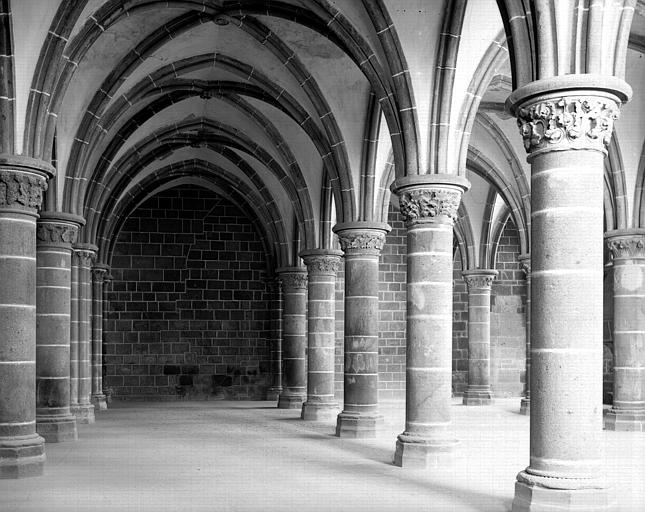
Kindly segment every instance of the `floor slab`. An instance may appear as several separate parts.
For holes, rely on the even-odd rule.
[[[385,404],[381,407],[386,420],[376,439],[341,439],[334,436],[335,422],[317,423],[300,420],[300,411],[276,408],[274,403],[205,401],[158,403],[113,403],[108,411],[98,413],[95,425],[79,425],[79,441],[75,443],[48,444],[45,476],[30,479],[0,481],[0,511],[134,511],[373,511],[510,511],[516,473],[528,464],[528,417],[519,414],[519,399],[497,399],[494,405],[474,408],[461,405],[461,399],[454,399],[453,414],[456,435],[461,441],[454,465],[446,470],[407,470],[392,465],[396,435],[404,429],[404,404]],[[618,483],[618,512],[645,511],[645,437],[640,433],[605,431],[608,476]]]

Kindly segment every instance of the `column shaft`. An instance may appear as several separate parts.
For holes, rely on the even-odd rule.
[[[72,411],[76,416],[78,423],[90,424],[95,422],[94,406],[91,402],[92,386],[92,379],[91,356],[92,352],[91,327],[92,298],[91,291],[91,266],[96,254],[96,247],[90,244],[79,244],[74,247],[75,263],[78,278],[76,300],[77,312],[76,316],[77,332],[77,347],[76,359],[78,371],[77,378],[77,405],[72,405]]]
[[[271,375],[272,382],[267,391],[266,399],[271,401],[278,400],[280,394],[283,390],[282,381],[282,326],[283,304],[281,286],[279,278],[272,278],[267,280],[267,289],[270,299],[271,308],[270,313],[271,316],[270,321],[270,353]]]
[[[103,287],[109,268],[105,265],[97,264],[92,269],[92,309],[91,324],[92,354],[91,358],[92,380],[92,391],[91,400],[96,409],[101,410],[107,410],[106,396],[103,392],[103,329]]]
[[[407,227],[407,322],[406,345],[406,417],[405,430],[397,438],[394,464],[401,467],[422,468],[444,465],[458,443],[451,430],[452,356],[452,316],[453,226],[462,193],[469,187],[466,179],[448,175],[425,175],[398,179],[391,188],[398,195],[401,212]]]
[[[479,269],[462,272],[468,288],[468,313],[469,359],[469,378],[468,387],[464,394],[463,405],[487,405],[493,403],[493,396],[490,381],[490,298],[492,282],[498,273],[496,270],[486,270]]]
[[[612,407],[605,417],[605,428],[609,430],[632,431],[645,431],[645,230],[622,230],[607,233],[608,245],[613,257],[614,288],[614,394]]]
[[[24,157],[1,155],[0,160],[0,284],[0,394],[0,478],[19,478],[43,474],[45,460],[44,439],[36,433],[36,236],[36,220],[48,178],[54,175],[53,168],[43,162]]]
[[[320,420],[336,418],[338,411],[338,404],[334,401],[335,389],[334,377],[335,333],[335,289],[336,277],[342,253],[324,250],[312,250],[301,253],[308,270],[308,349],[307,400],[303,405],[301,417],[306,420]]]
[[[278,403],[278,408],[301,408],[306,396],[306,382],[305,357],[307,338],[306,324],[307,286],[306,271],[299,267],[278,269],[282,281],[283,297],[283,390],[279,396]]]
[[[524,396],[521,400],[520,409],[520,414],[525,415],[530,415],[530,392],[531,344],[530,328],[531,324],[531,268],[530,255],[522,255],[519,259],[525,274],[526,284],[525,324],[526,341],[525,342],[526,351],[525,362],[525,383]]]
[[[342,437],[375,437],[377,426],[384,421],[378,410],[378,275],[379,255],[385,241],[385,234],[391,229],[385,224],[360,222],[336,225],[333,229],[338,235],[345,259],[344,378],[344,401],[343,410],[337,417],[336,435]]]
[[[512,94],[508,102],[518,114],[519,122],[531,165],[531,241],[531,365],[530,464],[517,478],[513,511],[544,510],[607,510],[611,505],[612,497],[603,474],[602,393],[603,217],[604,155],[618,111],[619,96],[608,92],[606,87],[571,90],[572,84],[584,83],[580,77],[559,77],[530,84]],[[562,83],[563,90],[555,92],[550,88]]]
[[[76,418],[70,411],[70,320],[71,264],[72,244],[76,239],[78,228],[83,221],[73,216],[57,213],[42,214],[38,222],[37,237],[37,296],[36,355],[37,387],[36,416],[37,432],[48,442],[76,441],[77,437]]]

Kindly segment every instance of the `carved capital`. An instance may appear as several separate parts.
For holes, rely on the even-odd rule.
[[[640,235],[624,236],[608,239],[607,244],[612,260],[621,259],[645,258],[645,234]]]
[[[360,250],[381,251],[385,243],[385,233],[377,231],[345,231],[337,233],[342,251],[355,250]]]
[[[43,198],[43,194],[47,189],[47,182],[45,176],[33,173],[17,171],[9,169],[0,169],[0,208],[6,208],[26,210],[36,214],[41,207]]]
[[[400,192],[399,197],[400,211],[404,221],[409,225],[421,222],[429,222],[444,221],[453,222],[457,217],[457,211],[460,203],[462,192],[453,188],[434,188],[419,188]]]
[[[541,150],[592,149],[604,151],[611,138],[614,122],[619,116],[619,103],[608,96],[591,95],[565,95],[542,98],[524,103],[517,109],[518,125],[527,152],[531,153]]]
[[[476,289],[486,289],[490,290],[493,282],[498,273],[496,270],[473,270],[461,272],[466,283],[469,290]]]
[[[80,245],[74,246],[73,251],[74,256],[77,262],[80,267],[92,267],[92,266],[96,259],[97,247],[93,245],[89,244]]]
[[[71,224],[52,221],[38,221],[36,234],[39,244],[56,244],[70,246],[76,242],[78,233],[78,226]]]
[[[106,282],[106,279],[108,275],[108,268],[104,266],[95,266],[91,269],[93,282],[102,284]]]
[[[308,281],[306,272],[302,270],[283,270],[279,272],[279,277],[281,281],[284,293],[300,290],[306,290]]]
[[[316,274],[331,275],[335,276],[340,266],[342,254],[340,251],[321,249],[315,249],[311,250],[302,251],[300,255],[306,265],[309,274]]]
[[[521,269],[524,273],[526,278],[530,277],[531,269],[531,260],[529,255],[519,255],[518,260],[520,264]]]

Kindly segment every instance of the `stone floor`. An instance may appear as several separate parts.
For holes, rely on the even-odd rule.
[[[376,440],[347,440],[333,437],[333,423],[315,424],[298,419],[298,410],[279,410],[270,402],[227,402],[113,403],[110,410],[99,415],[96,425],[81,425],[78,443],[48,444],[46,473],[43,477],[14,481],[0,481],[0,510],[4,512],[105,511],[354,511],[510,511],[516,473],[528,464],[528,417],[518,415],[519,399],[500,399],[491,407],[463,407],[457,399],[453,408],[455,429],[462,443],[455,465],[449,470],[409,471],[391,465],[396,434],[402,430],[404,417],[402,404],[384,404],[385,424]],[[608,475],[618,483],[618,512],[645,511],[645,434],[605,432]]]

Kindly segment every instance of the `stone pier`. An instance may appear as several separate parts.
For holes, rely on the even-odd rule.
[[[338,236],[345,260],[344,378],[344,403],[342,412],[337,417],[336,436],[358,438],[375,437],[377,426],[384,420],[378,409],[378,269],[380,252],[385,242],[385,236],[390,229],[387,224],[366,222],[337,224],[333,230]]]
[[[72,359],[76,366],[76,394],[77,402],[71,405],[72,412],[77,417],[77,423],[86,424],[94,423],[95,419],[94,406],[91,401],[92,389],[92,376],[91,357],[92,351],[91,328],[92,295],[91,268],[96,255],[97,247],[91,244],[76,244],[74,248],[73,266],[77,268],[72,276],[73,285],[76,277],[76,293],[72,295],[72,307],[76,306],[76,315],[71,319],[76,325],[76,347],[75,362],[73,353]]]
[[[525,415],[530,415],[530,392],[531,344],[530,330],[531,320],[531,267],[530,254],[520,255],[518,258],[525,276],[526,282],[525,326],[526,339],[525,344],[526,349],[525,368],[525,382],[524,395],[520,402],[520,414]]]
[[[96,264],[92,269],[92,300],[91,333],[91,343],[92,351],[91,355],[92,387],[91,401],[96,410],[107,410],[107,405],[106,397],[103,391],[103,303],[104,294],[103,291],[105,282],[109,271],[109,266],[102,264]]]
[[[76,240],[79,227],[84,224],[84,220],[78,216],[54,212],[44,212],[37,223],[37,279],[36,370],[37,374],[36,381],[37,392],[36,399],[36,430],[48,442],[77,441],[76,417],[70,413],[70,317],[71,265],[72,245]]]
[[[616,78],[590,75],[566,75],[529,83],[513,92],[506,103],[517,117],[531,167],[531,241],[531,369],[530,464],[517,475],[513,511],[566,510],[604,511],[611,507],[613,498],[604,475],[602,415],[603,223],[604,158],[621,102],[627,100],[630,90],[626,83]]]
[[[409,468],[437,467],[448,463],[458,443],[451,430],[452,362],[452,318],[453,226],[462,194],[470,185],[465,178],[452,175],[420,175],[397,179],[392,186],[393,192],[399,197],[400,209],[407,228],[407,327],[406,350],[406,417],[405,430],[397,437],[394,465]]]
[[[54,174],[54,168],[44,162],[26,157],[10,155],[0,155],[0,284],[0,390],[0,478],[21,478],[43,474],[45,459],[44,440],[36,431],[36,278],[37,270],[36,247],[36,224],[47,182]]]
[[[614,394],[612,407],[605,416],[605,428],[609,430],[628,431],[645,431],[645,229],[626,229],[607,232],[605,236],[613,259],[614,323]]]
[[[277,401],[283,389],[282,384],[282,325],[283,303],[282,298],[281,283],[279,278],[272,277],[266,280],[267,290],[271,306],[270,313],[271,317],[270,322],[270,345],[271,383],[267,390],[266,400],[273,401]]]
[[[300,409],[306,398],[306,382],[305,357],[307,338],[306,308],[307,302],[307,277],[306,270],[300,267],[278,268],[279,275],[282,282],[283,300],[283,389],[279,396],[278,403],[279,408]]]
[[[498,274],[497,270],[481,269],[477,269],[461,272],[467,284],[468,294],[468,324],[469,356],[468,387],[464,393],[463,400],[463,405],[490,405],[493,401],[493,395],[490,382],[490,300],[492,283]]]
[[[308,273],[308,343],[307,400],[303,405],[301,417],[305,420],[321,420],[336,418],[339,411],[338,403],[334,399],[335,392],[334,373],[335,338],[335,290],[336,276],[343,253],[336,251],[320,249],[301,252],[301,256],[307,267]]]

